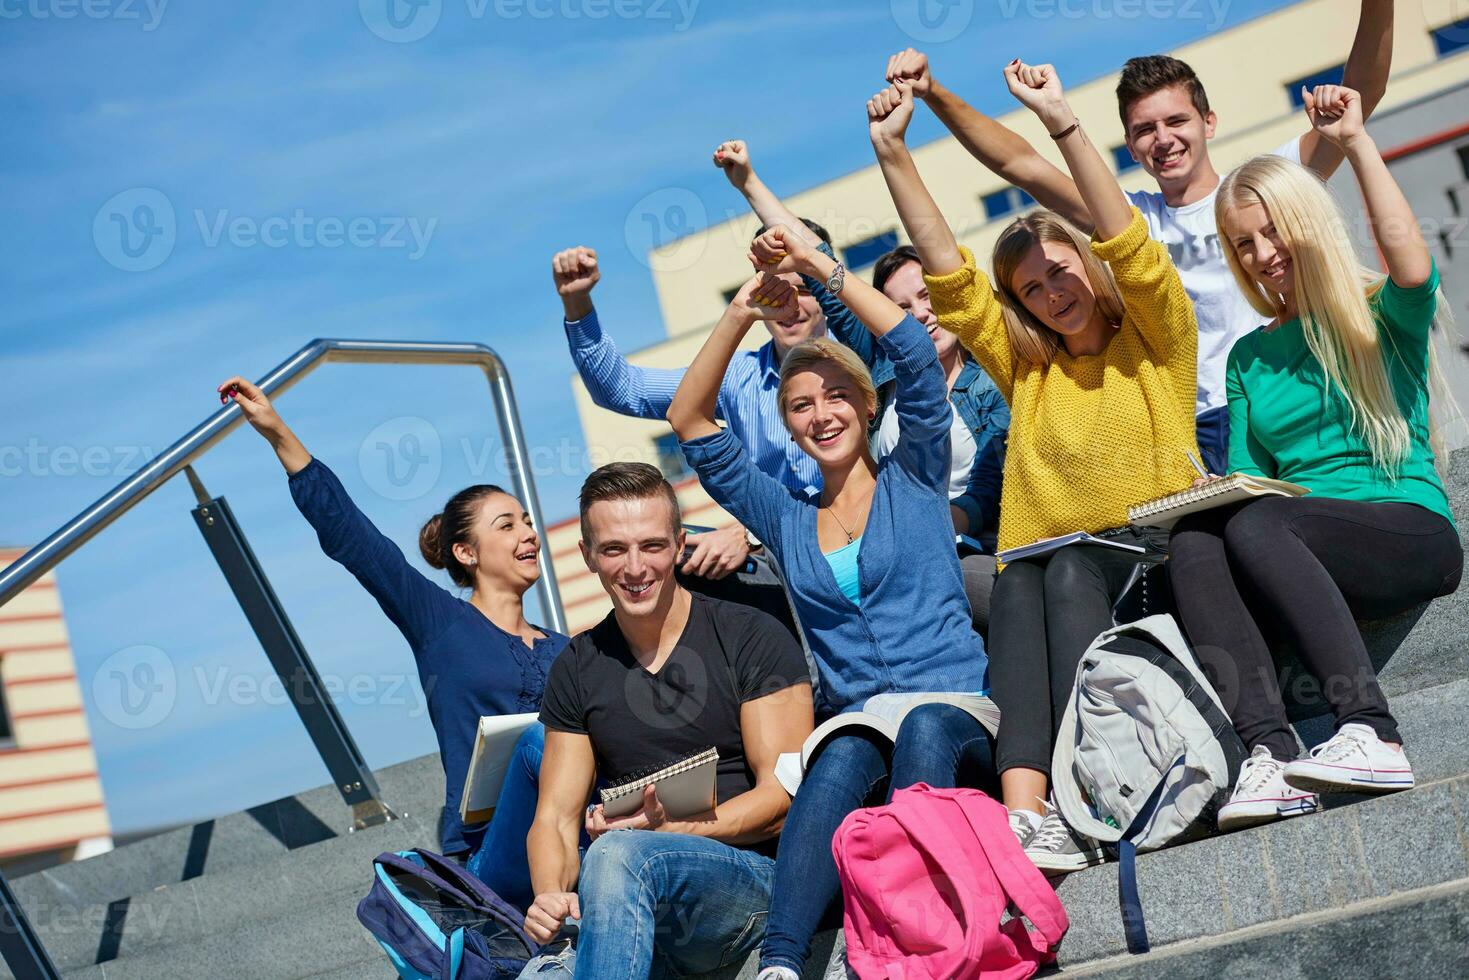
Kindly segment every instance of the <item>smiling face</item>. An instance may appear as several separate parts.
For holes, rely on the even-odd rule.
[[[1270,295],[1279,296],[1288,301],[1294,291],[1294,267],[1290,251],[1281,238],[1267,208],[1258,200],[1237,203],[1223,212],[1220,231],[1237,257],[1242,269]]]
[[[782,355],[804,340],[827,335],[825,316],[818,302],[806,288],[800,275],[796,273],[785,273],[779,277],[789,282],[796,288],[798,300],[796,314],[788,320],[769,320],[764,322],[772,337],[778,353]]]
[[[848,467],[866,451],[866,430],[873,409],[861,387],[841,365],[832,360],[819,360],[791,374],[784,385],[784,420],[799,448],[814,459],[822,469]]]
[[[473,569],[477,580],[487,579],[495,585],[505,588],[522,595],[541,577],[538,562],[540,540],[528,512],[517,499],[503,492],[490,493],[482,499],[468,542],[455,544],[454,551],[461,565]]]
[[[1077,335],[1090,324],[1096,305],[1095,294],[1079,253],[1068,245],[1053,241],[1038,241],[1031,245],[1015,268],[1009,284],[1012,292],[1041,324],[1064,336]]]
[[[882,288],[882,292],[902,309],[912,314],[927,330],[941,360],[953,354],[959,345],[958,336],[939,326],[937,315],[933,311],[927,286],[923,278],[922,266],[917,262],[910,261],[905,263],[890,273]]]
[[[1183,84],[1165,87],[1137,99],[1129,105],[1126,116],[1126,144],[1134,159],[1164,188],[1185,186],[1193,179],[1199,168],[1209,166],[1207,140],[1214,136],[1215,116],[1212,111],[1202,116]]]
[[[678,587],[674,579],[675,566],[684,546],[685,533],[676,524],[672,509],[664,496],[658,495],[643,498],[597,500],[587,509],[585,519],[586,537],[580,544],[582,554],[589,570],[596,574],[620,617],[641,617],[664,613]]]

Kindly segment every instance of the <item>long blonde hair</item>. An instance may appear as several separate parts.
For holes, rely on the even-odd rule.
[[[1015,220],[1003,230],[994,247],[992,263],[994,281],[1004,312],[1011,347],[1017,362],[1048,366],[1063,345],[1061,335],[1043,323],[1029,311],[1013,290],[1011,284],[1015,271],[1032,248],[1046,241],[1067,246],[1077,251],[1094,294],[1096,305],[1107,321],[1115,325],[1121,323],[1124,307],[1115,279],[1109,267],[1092,252],[1087,237],[1057,213],[1047,210],[1038,210]]]
[[[1264,316],[1281,319],[1285,311],[1285,299],[1266,290],[1244,270],[1232,238],[1222,232],[1227,216],[1240,207],[1259,204],[1265,208],[1293,264],[1295,300],[1306,344],[1321,366],[1330,386],[1340,391],[1349,406],[1351,429],[1365,440],[1376,465],[1396,476],[1411,450],[1411,434],[1389,377],[1383,341],[1392,339],[1379,331],[1369,302],[1387,281],[1383,275],[1360,264],[1340,205],[1319,177],[1300,165],[1276,155],[1262,155],[1250,160],[1224,177],[1216,197],[1215,212],[1222,247],[1233,276],[1253,307]],[[1454,405],[1430,338],[1428,377],[1422,379],[1439,411]],[[1453,328],[1450,306],[1439,294],[1434,326],[1448,333]],[[1437,426],[1431,423],[1432,439],[1439,461],[1445,459]]]

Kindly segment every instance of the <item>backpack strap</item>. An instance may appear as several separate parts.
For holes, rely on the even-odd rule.
[[[1186,760],[1180,755],[1159,778],[1147,799],[1116,844],[1117,857],[1119,862],[1119,901],[1128,951],[1135,954],[1145,953],[1151,950],[1136,880],[1136,847],[1133,839],[1142,834],[1161,802],[1170,774]]]
[[[439,980],[456,980],[462,967],[464,952],[464,938],[465,928],[461,927],[452,931],[446,939]]]
[[[976,789],[975,795],[955,800],[1006,894],[1035,927],[1046,948],[1037,947],[1039,952],[1047,953],[1057,947],[1069,928],[1069,919],[1053,888],[1024,852],[1009,826],[1008,813],[1001,804]]]

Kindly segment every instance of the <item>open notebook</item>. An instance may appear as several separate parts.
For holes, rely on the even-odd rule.
[[[1168,529],[1181,518],[1192,513],[1263,496],[1279,496],[1300,497],[1310,492],[1307,488],[1293,483],[1237,473],[1207,483],[1203,485],[1130,507],[1128,514],[1130,523],[1142,526],[1150,526]]]
[[[691,754],[659,768],[626,776],[601,791],[604,816],[610,819],[630,815],[642,805],[642,792],[647,785],[656,785],[657,796],[672,819],[685,819],[713,810],[716,804],[717,748],[711,747]]]

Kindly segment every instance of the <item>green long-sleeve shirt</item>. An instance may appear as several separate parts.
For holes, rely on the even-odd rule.
[[[1419,505],[1453,520],[1429,440],[1428,385],[1430,335],[1439,277],[1436,265],[1426,283],[1407,290],[1387,279],[1371,299],[1391,384],[1410,431],[1410,450],[1396,479],[1374,462],[1365,439],[1352,429],[1350,405],[1340,391],[1329,385],[1321,364],[1307,347],[1300,319],[1292,319],[1273,330],[1259,329],[1241,338],[1231,350],[1225,375],[1230,421],[1229,460],[1231,470],[1303,484],[1316,496],[1372,502],[1405,502]]]

